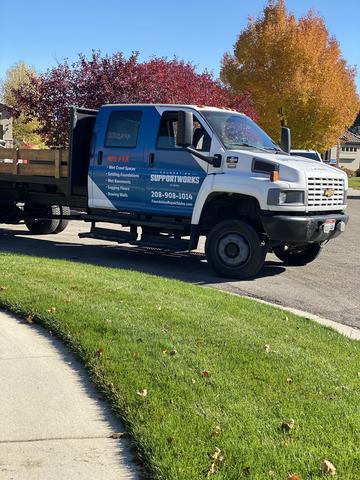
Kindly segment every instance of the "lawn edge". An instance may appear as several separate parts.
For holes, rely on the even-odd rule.
[[[242,294],[238,294],[234,292],[224,290],[220,290],[215,287],[209,286],[202,286],[202,288],[214,289],[226,294],[254,301],[293,314],[304,319],[313,321],[335,332],[352,340],[360,341],[360,329],[336,322],[332,320],[321,317],[315,314],[288,306],[282,305],[249,295]]]

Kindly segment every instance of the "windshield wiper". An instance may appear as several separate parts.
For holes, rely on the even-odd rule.
[[[269,150],[270,149],[260,147],[253,145],[245,143],[237,144],[239,143],[233,143],[231,144],[227,144],[226,146],[231,149],[231,147],[244,147],[256,149],[261,151],[265,151],[265,152]]]
[[[285,153],[282,149],[275,147],[264,147],[265,150],[269,151],[273,151],[278,154],[279,153],[285,154],[286,152]]]

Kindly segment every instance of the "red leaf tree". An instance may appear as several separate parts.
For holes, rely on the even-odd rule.
[[[27,116],[39,119],[41,125],[39,132],[49,146],[66,146],[68,142],[69,107],[73,105],[95,109],[106,103],[164,103],[205,105],[232,108],[245,113],[255,119],[256,115],[249,94],[233,95],[217,80],[209,72],[197,73],[193,64],[177,59],[156,58],[140,63],[136,52],[127,59],[122,53],[116,53],[111,56],[103,56],[98,52],[93,52],[90,59],[81,54],[76,62],[72,64],[65,61],[41,75],[32,79],[30,83],[14,91],[17,105]]]

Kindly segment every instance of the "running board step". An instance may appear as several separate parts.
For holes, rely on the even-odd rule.
[[[135,245],[150,248],[155,248],[170,251],[176,252],[189,251],[190,241],[188,240],[176,239],[163,236],[142,235],[140,240],[130,242],[131,245]]]
[[[78,233],[80,238],[89,238],[98,239],[115,242],[121,244],[129,243],[134,246],[139,246],[149,248],[153,248],[176,252],[187,251],[189,250],[190,242],[189,240],[176,239],[165,236],[142,235],[138,241],[138,234],[133,232],[119,231],[95,227],[89,232]]]
[[[122,231],[111,230],[102,228],[92,228],[90,232],[85,232],[79,233],[79,238],[89,238],[98,239],[115,242],[120,244],[123,243],[130,243],[137,240],[138,235],[137,233]]]

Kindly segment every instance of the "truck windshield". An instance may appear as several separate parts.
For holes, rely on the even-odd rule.
[[[227,149],[250,148],[269,151],[281,151],[279,146],[254,122],[249,118],[242,114],[238,114],[233,112],[202,110],[201,112]]]
[[[317,152],[299,152],[294,151],[290,152],[291,157],[292,156],[298,156],[303,157],[314,160],[319,161],[321,161],[321,158]]]

